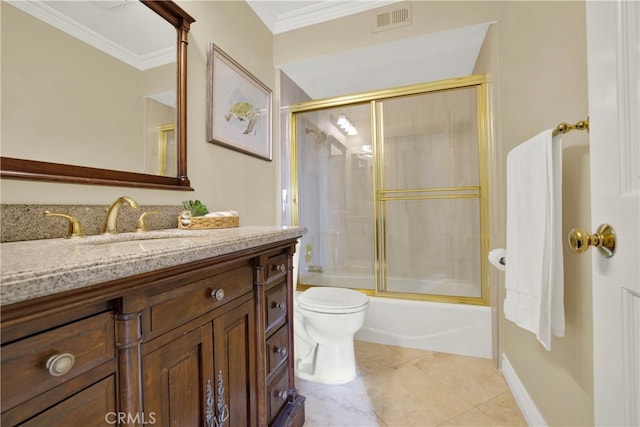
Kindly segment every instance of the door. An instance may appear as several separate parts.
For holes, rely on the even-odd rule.
[[[211,323],[208,323],[143,356],[143,395],[144,413],[148,420],[153,419],[156,425],[182,427],[194,426],[212,425],[207,421],[213,417],[213,375],[211,362],[213,345]]]
[[[609,259],[602,257],[597,250],[590,250],[593,261],[594,401],[595,425],[640,426],[640,262],[639,159],[640,77],[640,3],[619,0],[614,2],[586,2],[589,97],[592,219],[592,233],[600,224],[609,223],[617,234],[616,253]]]
[[[214,403],[215,413],[220,427],[227,426],[257,426],[256,376],[254,300],[250,300],[215,319],[213,323],[215,340],[214,359],[216,381],[214,389],[216,398]]]
[[[480,255],[488,252],[486,170],[485,160],[486,140],[482,124],[486,119],[484,86],[469,78],[467,85],[408,96],[396,97],[377,102],[376,116],[378,129],[375,147],[378,173],[376,199],[378,205],[379,281],[379,293],[389,295],[409,295],[439,301],[485,304],[489,301],[483,273],[486,269],[485,258]]]

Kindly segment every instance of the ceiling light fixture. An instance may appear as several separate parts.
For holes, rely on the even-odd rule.
[[[346,134],[350,136],[357,135],[358,133],[356,128],[346,115],[342,111],[338,111],[338,117],[336,123],[343,131]]]

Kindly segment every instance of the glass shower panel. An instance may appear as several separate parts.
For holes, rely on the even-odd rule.
[[[375,231],[373,195],[373,160],[371,146],[371,116],[369,103],[295,114],[296,139],[298,224],[307,227],[308,231],[301,239],[300,256],[299,283],[305,285],[334,286],[373,290],[375,286],[374,272],[375,258]],[[350,135],[337,124],[342,115],[355,126],[357,134]]]
[[[384,163],[381,190],[404,189],[456,188],[479,185],[478,163],[478,141],[476,95],[476,89],[472,87],[435,92],[392,99],[381,102],[382,118]]]
[[[380,241],[382,258],[380,287],[382,291],[404,293],[469,297],[481,297],[481,245],[479,167],[476,89],[472,87],[446,90],[390,99],[380,102],[377,109],[381,136],[379,147],[380,160],[378,200],[383,221]]]
[[[386,291],[390,292],[469,297],[481,297],[480,239],[479,200],[472,198],[461,199],[393,200],[386,203],[385,221],[386,225]]]

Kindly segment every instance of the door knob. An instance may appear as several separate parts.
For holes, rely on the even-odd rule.
[[[598,248],[598,250],[605,258],[609,258],[613,256],[615,252],[615,247],[616,237],[614,229],[609,224],[601,224],[595,234],[589,234],[584,230],[579,228],[575,228],[570,231],[568,235],[569,246],[574,252],[579,253],[585,252],[590,246],[594,246]]]

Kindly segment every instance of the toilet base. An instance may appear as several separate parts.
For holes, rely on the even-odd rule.
[[[353,338],[349,339],[344,339],[335,345],[318,344],[316,350],[313,360],[316,363],[311,363],[300,360],[296,360],[296,366],[295,375],[300,378],[308,381],[326,384],[345,384],[354,380],[357,375]]]

